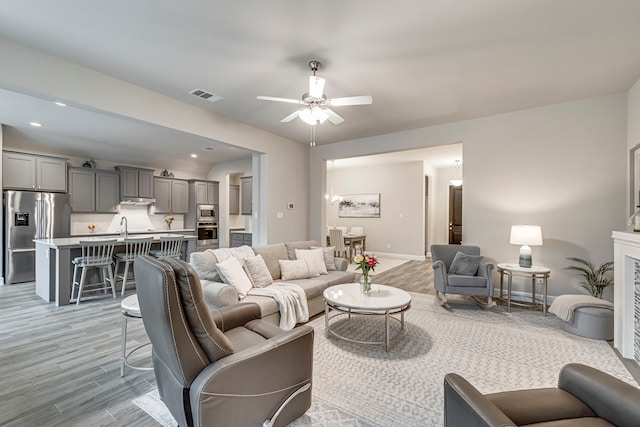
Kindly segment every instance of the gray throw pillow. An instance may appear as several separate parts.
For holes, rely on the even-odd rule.
[[[478,255],[468,255],[462,252],[458,251],[455,256],[452,262],[449,270],[449,274],[463,275],[468,276],[475,276],[482,260],[484,256]]]

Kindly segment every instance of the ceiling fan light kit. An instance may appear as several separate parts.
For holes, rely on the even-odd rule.
[[[337,125],[345,121],[342,117],[328,107],[332,107],[358,105],[367,105],[372,104],[373,100],[371,96],[357,96],[328,99],[324,93],[325,79],[316,76],[316,72],[322,64],[316,60],[311,60],[309,66],[314,75],[309,77],[309,89],[307,93],[303,94],[301,100],[297,100],[267,96],[257,96],[257,99],[271,101],[297,104],[305,106],[281,120],[284,124],[298,117],[306,123],[312,126],[323,123],[327,120]]]

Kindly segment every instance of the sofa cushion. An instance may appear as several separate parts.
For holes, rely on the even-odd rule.
[[[335,246],[330,246],[332,247],[323,247],[319,248],[322,249],[325,263],[326,267],[328,271],[336,271],[337,269],[335,262]],[[311,247],[311,249],[318,249],[318,247],[313,246],[315,247]]]
[[[283,281],[300,279],[304,279],[312,277],[316,277],[320,275],[319,263],[322,263],[324,268],[324,261],[317,259],[303,259],[301,260],[279,260]]]
[[[261,255],[256,255],[255,257],[243,259],[244,267],[253,286],[259,288],[268,286],[274,282],[270,272]]]
[[[452,274],[470,276],[475,276],[482,260],[484,256],[478,255],[469,255],[462,252],[458,251],[455,256],[452,262],[448,273]]]
[[[311,249],[312,246],[319,246],[318,242],[313,240],[309,241],[303,241],[287,242],[285,243],[287,254],[287,259],[292,260],[296,260],[295,251],[297,249]]]
[[[202,252],[191,252],[189,261],[198,275],[201,280],[222,281],[216,268],[218,261],[214,253],[209,250]]]
[[[332,271],[325,275],[304,279],[292,280],[288,282],[286,281],[281,281],[284,283],[294,283],[302,287],[308,300],[322,295],[325,289],[334,285],[353,282],[355,275],[353,272],[341,271]]]
[[[233,257],[215,265],[219,273],[224,282],[233,286],[238,290],[238,294],[241,299],[245,297],[248,291],[252,288],[252,284],[247,274],[241,261]]]
[[[315,275],[314,272],[316,270],[321,274],[327,274],[327,270],[324,258],[324,254],[322,248],[312,249],[307,250],[301,249],[295,249],[296,258],[299,260],[310,260],[309,266],[313,275]]]
[[[176,282],[179,288],[182,305],[187,321],[199,344],[201,345],[211,362],[215,361],[234,353],[234,348],[229,340],[216,326],[203,298],[202,288],[197,274],[192,266],[183,261],[164,257],[163,261],[170,265],[173,270],[176,277]]]
[[[273,280],[277,280],[281,278],[281,274],[279,260],[283,259],[284,260],[288,259],[287,253],[287,249],[284,243],[277,243],[279,244],[274,244],[262,246],[256,246],[252,248],[256,255],[261,255],[271,274]]]

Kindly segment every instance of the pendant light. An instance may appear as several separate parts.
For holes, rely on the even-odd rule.
[[[449,181],[450,185],[457,187],[462,186],[463,182],[462,177],[462,172],[460,166],[460,160],[455,160],[456,164],[456,178]]]
[[[329,194],[325,194],[325,199],[329,201],[331,205],[334,205],[335,203],[343,200],[343,196],[335,195],[334,193],[333,180],[333,176],[334,160],[330,160],[329,178],[331,193]]]

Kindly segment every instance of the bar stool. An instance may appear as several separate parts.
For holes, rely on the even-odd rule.
[[[112,258],[116,239],[103,240],[80,241],[82,255],[73,259],[74,269],[71,296],[72,301],[74,297],[75,286],[78,285],[78,294],[75,305],[79,305],[83,291],[88,292],[102,291],[106,292],[110,287],[112,292],[114,298],[116,297],[115,284],[112,267]],[[98,269],[102,274],[102,282],[85,284],[87,273],[89,269]],[[79,283],[77,280],[77,273],[80,268],[82,269]],[[108,280],[111,286],[107,285]],[[108,279],[106,274],[108,272]],[[89,289],[82,289],[86,287]]]
[[[130,264],[132,264],[137,256],[148,255],[150,251],[153,238],[124,238],[125,248],[125,252],[115,254],[116,263],[115,266],[115,280],[122,279],[121,297],[124,294],[127,282],[127,280],[133,279],[129,277],[129,270]],[[124,271],[122,275],[118,274],[120,262],[124,262]]]
[[[139,306],[137,295],[135,294],[122,299],[121,303],[122,323],[121,346],[121,377],[124,376],[126,367],[136,370],[146,371],[154,369],[151,367],[144,367],[131,364],[128,359],[136,351],[150,344],[150,342],[145,343],[137,346],[127,353],[126,343],[127,339],[127,333],[128,319],[142,319],[141,312]]]
[[[150,253],[153,256],[158,258],[165,257],[176,258],[180,259],[182,252],[182,248],[184,236],[160,236],[160,250],[151,250]]]

